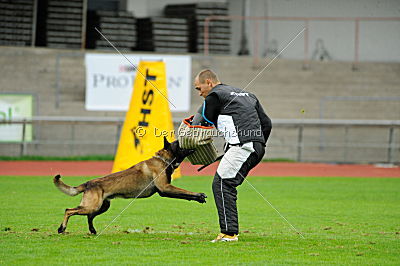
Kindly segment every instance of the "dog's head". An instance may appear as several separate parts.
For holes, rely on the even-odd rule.
[[[178,168],[181,163],[184,159],[186,157],[190,155],[195,152],[195,149],[185,149],[180,147],[179,144],[178,140],[174,141],[171,143],[169,143],[165,136],[164,138],[164,147],[163,149],[167,151],[170,157],[168,159],[171,161],[173,161],[171,165],[172,165],[174,169]]]

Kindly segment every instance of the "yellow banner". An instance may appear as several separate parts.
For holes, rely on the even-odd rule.
[[[126,115],[112,171],[116,172],[124,170],[144,160],[151,158],[159,150],[163,148],[163,139],[165,135],[171,143],[175,138],[171,112],[169,108],[168,95],[166,83],[166,71],[164,62],[151,62],[141,61],[138,68],[140,73],[137,72],[129,108]],[[181,177],[179,168],[174,171],[173,178]],[[146,78],[142,77],[141,72]]]

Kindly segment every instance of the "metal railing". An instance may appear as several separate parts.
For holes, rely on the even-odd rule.
[[[19,155],[23,156],[27,154],[27,146],[29,143],[36,144],[66,144],[70,145],[89,144],[95,145],[101,143],[98,141],[90,140],[80,141],[76,141],[73,136],[69,141],[68,139],[61,141],[54,142],[48,139],[46,140],[40,140],[26,141],[26,131],[27,125],[34,125],[38,126],[43,125],[63,125],[70,126],[72,133],[76,125],[84,125],[101,126],[110,125],[116,127],[116,132],[114,141],[110,142],[110,141],[106,144],[111,144],[115,146],[115,151],[117,146],[121,130],[125,118],[111,117],[72,117],[64,116],[60,117],[50,116],[42,116],[40,117],[34,117],[30,119],[24,119],[6,120],[0,121],[0,130],[2,125],[13,125],[11,124],[21,125],[21,141],[16,141],[8,142],[13,144],[20,145],[20,150]],[[3,141],[0,145],[7,143]],[[74,136],[76,134],[70,134]]]
[[[357,65],[359,61],[359,54],[360,40],[359,36],[360,30],[360,22],[367,21],[400,21],[400,17],[291,17],[269,16],[238,16],[209,16],[205,18],[204,23],[204,35],[203,39],[204,45],[204,55],[207,56],[209,55],[209,32],[210,22],[213,20],[250,20],[255,21],[255,25],[254,60],[256,64],[258,60],[258,36],[259,38],[258,29],[259,25],[258,24],[259,21],[299,21],[304,23],[303,25],[305,29],[304,34],[304,51],[303,68],[309,68],[309,25],[311,21],[350,21],[354,22],[355,27],[354,36],[354,49],[353,70],[357,69]]]
[[[400,120],[347,120],[325,119],[274,119],[273,124],[273,131],[268,143],[268,157],[284,157],[293,159],[297,161],[316,161],[335,162],[400,163]],[[28,145],[65,145],[83,147],[87,150],[87,145],[95,146],[102,144],[111,145],[108,154],[113,154],[117,147],[124,118],[114,117],[43,117],[25,119],[0,121],[0,131],[3,125],[21,125],[21,140],[11,142],[0,142],[0,155],[8,155],[7,149],[3,145],[19,145],[19,156],[28,154]],[[28,124],[36,127],[61,125],[71,127],[71,134],[62,139],[52,140],[51,138],[41,139],[34,137],[32,141],[26,141],[26,130]],[[101,132],[101,127],[111,127],[115,129],[115,134],[109,135],[104,139],[94,139],[90,136],[93,129],[85,129],[89,131],[87,139],[75,139],[76,135],[74,130],[76,126],[84,126],[94,126],[97,131]],[[378,158],[367,159],[353,157],[349,158],[348,154],[355,153],[351,150],[360,148],[366,151],[361,154],[376,154],[376,149],[381,150],[381,154],[386,154]],[[329,141],[329,137],[325,137],[325,141],[321,142],[319,136],[320,129],[324,129],[326,135],[331,129],[335,136],[339,134],[334,130],[343,129],[344,134],[333,142]],[[320,157],[330,153],[329,148],[341,149],[336,154],[343,155],[343,159],[333,159]],[[371,136],[371,130],[379,130],[374,141],[368,140],[362,141],[364,137]],[[357,141],[349,141],[350,129],[358,130],[354,137]],[[281,148],[288,148],[291,150],[284,156],[279,156]],[[175,129],[179,126],[181,119],[174,119]],[[60,133],[54,128],[52,135],[57,137]],[[314,155],[309,151],[315,148]]]
[[[273,121],[274,126],[287,127],[293,127],[297,128],[297,152],[296,161],[303,161],[304,141],[304,129],[308,127],[315,127],[327,129],[335,127],[343,127],[345,131],[344,138],[344,154],[348,154],[348,149],[352,147],[359,147],[359,144],[350,144],[348,141],[349,127],[366,128],[384,128],[388,130],[388,141],[386,144],[382,142],[378,145],[386,146],[387,150],[387,158],[379,161],[380,162],[394,163],[400,161],[400,158],[395,159],[394,155],[395,149],[400,150],[400,143],[395,143],[394,133],[395,129],[400,130],[400,120],[348,120],[326,119],[306,119],[302,120],[284,119],[278,119]],[[319,142],[314,142],[312,146],[318,146],[320,150],[329,145],[320,140]],[[367,147],[373,148],[377,146],[368,143],[365,143],[364,147],[369,148]],[[356,162],[356,160],[350,162]]]

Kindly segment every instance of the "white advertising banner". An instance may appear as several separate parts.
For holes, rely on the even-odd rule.
[[[137,54],[124,54],[130,61],[129,63],[123,56],[116,54],[109,54],[87,53],[85,57],[86,71],[86,98],[85,105],[87,110],[100,111],[127,111],[133,89],[133,86],[136,75],[136,68],[140,61],[164,61],[166,65],[166,69],[168,96],[170,103],[170,110],[173,112],[184,112],[189,111],[190,107],[191,67],[191,56],[171,55]],[[130,62],[134,64],[134,68]]]
[[[4,121],[8,121],[26,119],[31,119],[33,112],[33,95],[15,94],[0,94],[0,120]],[[0,124],[0,141],[7,142],[17,142],[22,141],[23,131],[23,124]],[[25,141],[32,141],[32,125],[27,125],[25,129]]]

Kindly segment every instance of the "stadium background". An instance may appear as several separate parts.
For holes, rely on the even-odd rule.
[[[256,93],[275,125],[269,144],[268,158],[282,158],[300,161],[366,163],[400,163],[400,63],[400,31],[400,7],[398,1],[298,1],[197,1],[196,5],[188,1],[90,1],[23,0],[23,1],[1,1],[0,58],[3,73],[0,82],[0,94],[30,94],[34,97],[33,122],[33,141],[0,142],[0,155],[12,156],[29,155],[56,156],[113,155],[118,142],[119,132],[125,112],[89,111],[85,110],[85,74],[84,55],[88,52],[116,53],[92,28],[96,26],[107,31],[107,37],[126,53],[190,54],[192,61],[192,78],[201,69],[209,67],[215,70],[223,82],[242,88],[266,66],[305,25],[307,29],[252,84],[247,90]],[[183,117],[195,113],[202,100],[192,89],[190,112],[172,113],[177,126]],[[209,21],[208,51],[204,44],[204,26],[211,15],[228,16],[222,20],[215,18]],[[12,123],[7,116],[3,115],[2,123]],[[176,36],[163,33],[165,29],[176,32]]]
[[[5,129],[14,126],[14,141],[0,141],[0,264],[8,265],[33,264],[110,264],[213,265],[217,264],[302,265],[399,265],[400,175],[400,49],[400,5],[398,0],[289,0],[169,1],[0,0],[0,139],[4,136]],[[92,28],[97,25],[124,53],[183,55],[192,57],[191,78],[202,68],[210,67],[216,70],[223,82],[243,88],[268,64],[268,68],[247,89],[257,94],[274,123],[274,130],[268,144],[266,159],[278,158],[278,162],[261,162],[239,188],[238,206],[241,229],[239,242],[213,244],[209,242],[218,232],[218,223],[211,185],[216,168],[215,164],[198,173],[195,167],[184,161],[182,168],[183,177],[172,181],[175,186],[208,194],[207,204],[155,196],[145,199],[114,199],[109,211],[94,220],[100,236],[88,235],[86,217],[73,217],[65,234],[56,233],[65,208],[77,206],[82,197],[67,197],[54,187],[52,179],[55,174],[62,174],[64,182],[75,186],[95,177],[109,173],[125,112],[89,111],[85,109],[86,94],[85,57],[88,53],[118,55]],[[3,96],[8,94],[33,96],[32,118],[13,117],[4,107]],[[176,127],[182,118],[195,112],[202,99],[192,89],[189,112],[172,112]],[[272,61],[303,27],[307,27],[276,60]],[[204,43],[204,26],[209,23],[208,52]],[[90,160],[101,158],[106,161],[75,161],[87,155]],[[29,105],[22,101],[14,105],[22,108]],[[223,21],[209,15],[225,15]],[[59,156],[73,161],[54,161]],[[121,65],[131,67],[121,56]],[[304,163],[281,162],[285,159]],[[374,163],[367,165],[342,163]],[[29,141],[31,125],[33,135]]]

